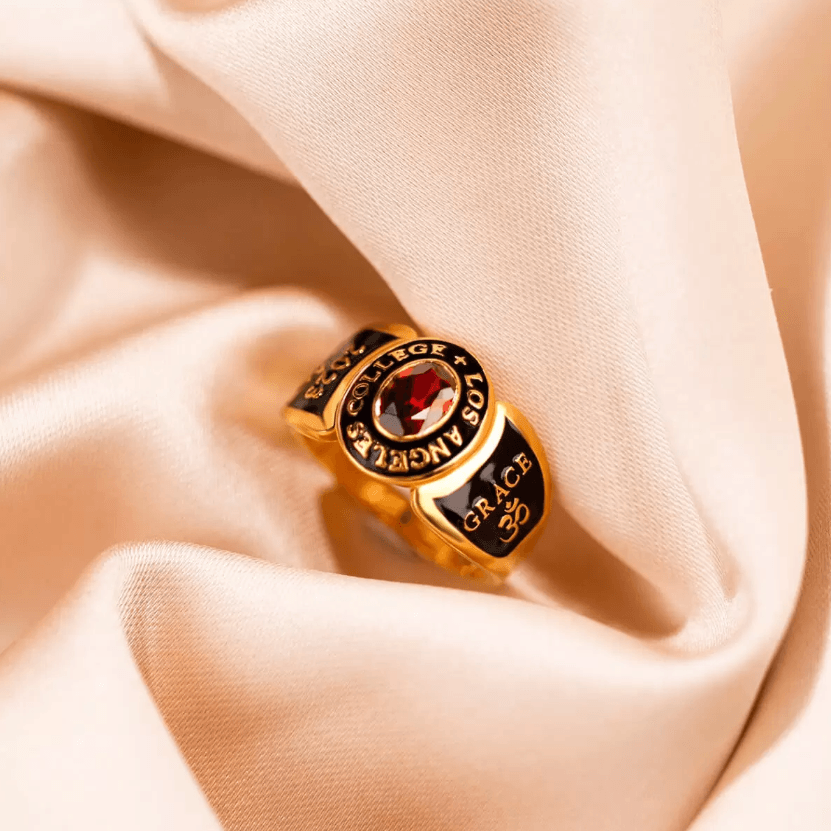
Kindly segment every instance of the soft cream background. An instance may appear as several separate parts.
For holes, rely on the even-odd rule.
[[[830,474],[826,321],[831,193],[831,7],[826,0],[731,0],[725,3],[587,0],[0,0],[0,291],[0,827],[11,829],[615,830],[827,829],[831,824],[831,673],[828,668]],[[530,414],[553,462],[558,501],[542,544],[500,595],[477,592],[410,555],[374,528],[293,444],[277,412],[304,372],[358,323],[408,316],[430,332],[460,340],[486,359],[500,393]]]

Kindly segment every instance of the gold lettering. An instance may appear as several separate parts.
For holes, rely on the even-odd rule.
[[[350,415],[355,416],[360,412],[363,404],[362,399],[369,393],[370,389],[369,383],[363,380],[363,376],[361,376],[361,380],[350,393],[350,398],[346,405],[347,411]]]
[[[354,365],[350,356],[358,356],[365,352],[365,346],[356,349],[352,346],[348,348],[340,355],[317,367],[312,375],[311,385],[304,393],[305,399],[318,399],[325,393],[324,387],[336,381],[340,371],[348,369]]]
[[[375,467],[382,469],[387,468],[387,458],[388,448],[381,444],[375,442],[373,449],[379,450],[379,454],[374,463]]]
[[[366,429],[365,425],[360,422],[355,422],[347,426],[346,430],[347,436],[352,442],[354,448],[362,458],[367,459],[370,448],[373,442]]]
[[[426,449],[422,448],[412,448],[409,452],[409,458],[411,467],[415,470],[422,470],[430,461],[430,455]]]
[[[458,447],[462,446],[463,441],[462,437],[458,428],[458,426],[454,426],[451,431],[445,431],[443,435],[454,444]]]
[[[465,375],[465,381],[468,385],[473,386],[474,381],[484,382],[483,376],[479,373],[471,374]]]
[[[408,356],[407,349],[401,348],[388,353],[397,360],[401,361],[405,360]]]
[[[348,355],[341,355],[330,362],[330,368],[334,370],[338,370],[348,369],[352,365],[351,360]]]
[[[427,344],[423,343],[417,343],[409,346],[409,352],[413,355],[422,355],[427,353],[428,349]]]
[[[487,499],[483,497],[479,497],[473,501],[474,507],[478,509],[481,514],[483,519],[485,519],[495,510],[489,503]]]
[[[481,409],[484,404],[484,396],[479,390],[473,389],[469,389],[467,396],[468,403],[476,409]]]
[[[377,381],[380,377],[382,373],[380,369],[376,369],[376,372],[371,377],[369,374],[365,373],[361,375],[360,380],[369,383],[373,383]]]
[[[352,443],[354,448],[364,459],[367,459],[372,442],[370,436],[366,436],[359,440]]]
[[[497,505],[502,504],[503,497],[507,497],[509,492],[498,485],[494,483],[496,497],[496,501]]]
[[[390,450],[390,458],[389,473],[408,472],[409,469],[407,457],[405,453],[397,450]]]
[[[451,451],[447,447],[443,439],[439,438],[435,443],[430,443],[427,448],[430,455],[431,460],[433,464],[439,464],[441,456],[448,457],[451,455]]]
[[[469,407],[465,407],[462,413],[462,418],[473,426],[478,426],[480,419],[479,413]]]
[[[432,346],[431,354],[436,355],[442,356],[446,348],[446,344],[433,343]]]
[[[465,515],[464,522],[464,527],[468,532],[472,532],[476,530],[480,525],[480,520],[474,511],[470,511]],[[467,524],[470,520],[471,525]]]
[[[512,489],[518,484],[520,480],[520,476],[513,467],[514,466],[509,466],[503,470],[502,475],[503,482],[507,485],[508,489]],[[512,473],[516,476],[515,480],[511,481],[508,479],[510,473]]]
[[[386,364],[383,363],[383,358],[380,358],[373,362],[372,366],[374,366],[382,370],[386,370],[394,365],[394,361],[390,361]]]
[[[514,457],[513,461],[517,463],[521,469],[523,473],[527,473],[532,466],[532,462],[528,459],[525,453],[521,453]]]

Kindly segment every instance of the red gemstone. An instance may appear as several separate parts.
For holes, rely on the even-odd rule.
[[[384,431],[396,438],[417,438],[428,434],[442,424],[455,403],[458,390],[458,382],[451,370],[441,364],[431,361],[423,361],[406,366],[393,375],[381,390],[375,402],[375,419]]]

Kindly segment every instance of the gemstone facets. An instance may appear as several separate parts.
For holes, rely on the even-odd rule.
[[[376,424],[382,432],[395,439],[408,441],[428,435],[445,423],[452,411],[458,395],[459,383],[455,374],[446,366],[435,361],[421,361],[408,365],[399,370],[388,379],[379,392],[374,403],[374,416]]]

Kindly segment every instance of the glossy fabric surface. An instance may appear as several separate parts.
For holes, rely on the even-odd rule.
[[[11,829],[295,829],[329,831],[611,831],[827,829],[831,823],[831,674],[828,660],[831,486],[827,304],[831,191],[831,11],[826,0],[590,1],[581,0],[0,0],[0,613],[0,827]],[[476,589],[417,559],[361,514],[292,439],[278,412],[320,360],[362,324],[410,319],[427,333],[465,345],[486,364],[498,398],[515,403],[533,422],[551,462],[557,502],[537,551],[498,593]]]

